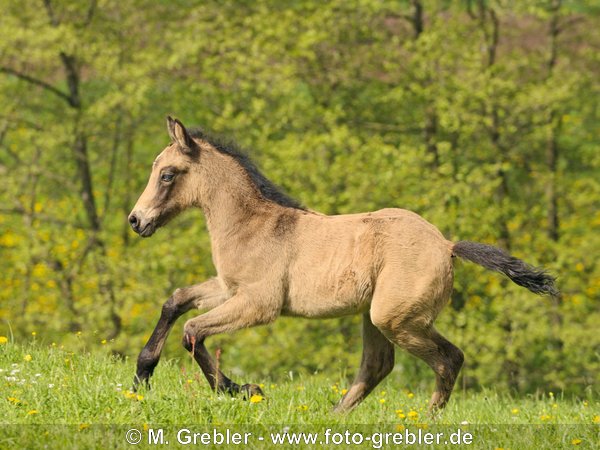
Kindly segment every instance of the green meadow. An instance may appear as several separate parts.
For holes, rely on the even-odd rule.
[[[142,438],[141,446],[179,445],[183,447],[210,447],[229,434],[231,441],[222,443],[218,448],[236,448],[233,435],[250,433],[248,448],[279,448],[283,445],[272,441],[271,434],[287,439],[283,433],[309,439],[312,433],[318,437],[315,444],[300,442],[303,448],[390,448],[399,435],[409,443],[412,436],[443,433],[444,439],[434,448],[467,448],[446,442],[452,436],[472,436],[470,448],[505,449],[574,448],[597,448],[600,431],[600,398],[592,392],[581,398],[569,398],[558,392],[540,392],[534,395],[514,397],[489,389],[478,392],[457,390],[447,408],[433,419],[427,412],[428,392],[424,390],[411,391],[394,371],[352,414],[336,415],[331,410],[349,384],[346,376],[330,377],[321,374],[296,376],[292,373],[284,381],[254,380],[261,383],[266,396],[255,396],[247,400],[213,393],[191,358],[172,359],[159,363],[151,388],[134,393],[129,390],[134,372],[134,360],[114,357],[107,352],[73,352],[59,345],[38,343],[18,344],[7,341],[0,346],[0,448],[130,448],[125,435],[131,429],[139,430]]]

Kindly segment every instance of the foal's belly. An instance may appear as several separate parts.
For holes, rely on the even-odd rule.
[[[332,318],[363,313],[369,310],[370,304],[370,300],[350,299],[346,302],[335,302],[330,299],[324,298],[313,298],[302,301],[290,301],[285,303],[281,312],[282,316],[300,317],[317,319]]]
[[[308,276],[302,281],[298,280],[297,284],[291,283],[282,310],[282,315],[312,318],[330,318],[361,313],[369,310],[373,289],[371,277],[349,267],[339,273],[322,273],[314,277]]]

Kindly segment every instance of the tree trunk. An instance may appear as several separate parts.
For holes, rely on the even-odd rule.
[[[555,108],[553,108],[550,113],[548,121],[549,133],[546,148],[546,163],[549,176],[546,183],[547,213],[547,236],[553,241],[558,241],[559,237],[559,221],[557,191],[556,187],[557,173],[557,162],[559,154],[558,137],[561,125],[561,120]],[[552,15],[549,28],[550,54],[548,60],[548,79],[552,77],[556,65],[558,52],[557,45],[558,36],[560,32],[559,23],[559,17],[561,5],[561,0],[553,0],[550,10]]]

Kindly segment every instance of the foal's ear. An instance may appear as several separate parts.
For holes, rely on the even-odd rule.
[[[177,144],[184,153],[191,153],[195,150],[196,145],[184,126],[178,119],[174,119],[169,116],[167,118],[167,123],[168,133],[172,142]]]

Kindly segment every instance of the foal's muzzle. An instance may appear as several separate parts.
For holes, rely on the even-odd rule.
[[[133,230],[138,234],[143,237],[148,237],[152,235],[155,230],[155,226],[153,221],[145,219],[143,215],[138,212],[133,211],[129,216],[128,220]]]

